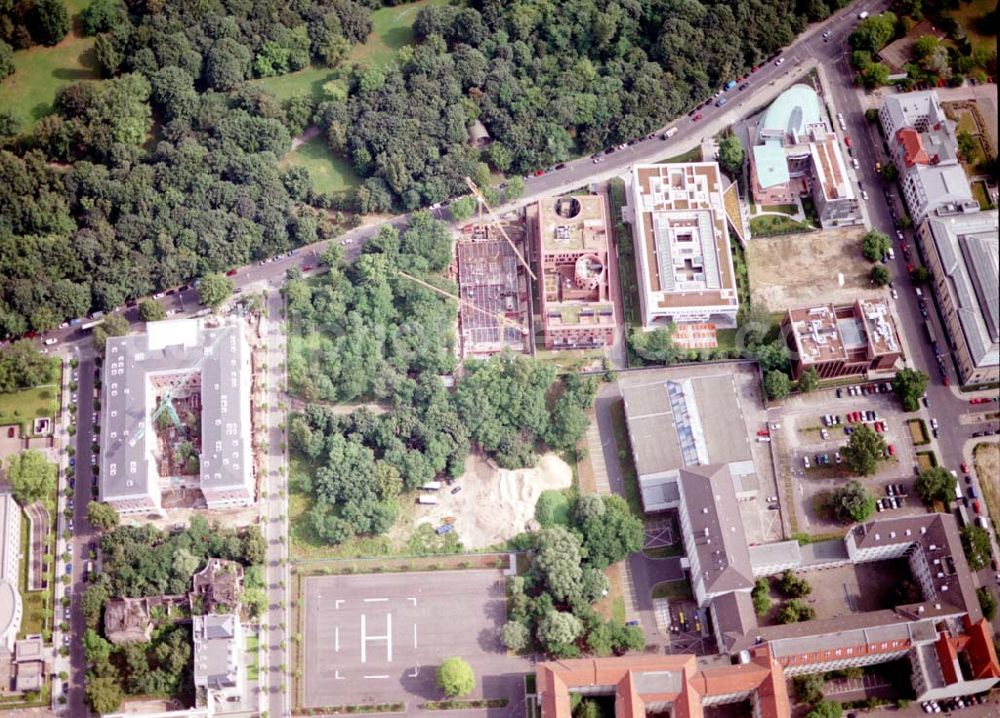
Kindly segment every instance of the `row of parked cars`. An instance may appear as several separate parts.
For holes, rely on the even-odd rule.
[[[973,695],[963,696],[952,699],[947,699],[927,701],[920,704],[925,713],[937,713],[957,710],[976,705],[980,705],[986,702],[986,697],[981,694],[975,694]]]

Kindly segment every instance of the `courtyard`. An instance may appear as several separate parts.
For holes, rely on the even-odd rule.
[[[304,647],[302,704],[309,708],[442,699],[435,677],[436,668],[446,658],[458,655],[469,662],[481,680],[469,698],[520,700],[522,674],[532,669],[527,659],[507,655],[499,640],[499,629],[507,619],[503,571],[496,570],[457,571],[309,577],[304,580]]]

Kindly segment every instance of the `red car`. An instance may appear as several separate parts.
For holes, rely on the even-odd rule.
[[[945,375],[943,378],[943,384],[946,386],[950,386],[950,381],[949,377]]]
[[[881,422],[875,422],[873,426],[876,433],[881,433],[883,432],[883,428]]]
[[[541,169],[533,171],[533,175],[537,177],[544,175],[545,171]]]
[[[975,513],[980,514],[981,512],[981,508],[980,504],[978,500],[974,500],[973,503],[973,508],[975,512]]]
[[[845,145],[849,148],[853,147],[852,142],[850,136],[845,136]]]
[[[895,448],[893,444],[888,444],[887,446],[888,452],[890,456],[894,456],[895,454]]]
[[[302,266],[302,271],[309,271],[313,269],[315,267],[312,265],[307,265],[309,264]]]
[[[702,113],[698,113],[691,119],[696,122],[703,118],[703,114]]]
[[[990,402],[992,400],[988,398],[979,397],[981,398],[976,398],[970,399],[970,404],[975,405],[986,403]]]
[[[225,273],[228,277],[235,276],[237,273],[237,269],[231,269]]]
[[[769,431],[765,429],[763,430],[759,430],[757,431],[757,435],[761,437],[765,437],[769,436]]]
[[[969,468],[967,464],[963,462],[963,463],[960,464],[960,468],[963,473],[968,474],[969,472]]]

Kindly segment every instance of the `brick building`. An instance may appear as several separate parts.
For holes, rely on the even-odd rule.
[[[854,375],[866,375],[871,372],[891,372],[903,354],[897,330],[887,302],[880,300],[857,300],[854,304],[837,306],[829,305],[788,310],[782,324],[782,332],[792,355],[793,373],[796,380],[807,368],[815,368],[821,380]]]
[[[609,258],[609,233],[605,200],[602,196],[586,195],[542,200],[527,209],[527,226],[536,261],[536,272],[539,283],[540,312],[545,349],[573,349],[598,347],[612,344],[619,322],[616,306],[611,294],[611,266]]]

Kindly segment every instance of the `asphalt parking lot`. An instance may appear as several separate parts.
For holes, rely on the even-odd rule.
[[[435,681],[435,669],[446,657],[459,656],[469,661],[478,676],[489,676],[492,682],[512,675],[512,687],[478,685],[471,697],[507,695],[530,665],[526,659],[508,656],[499,642],[498,632],[506,619],[504,580],[501,570],[467,570],[442,572],[310,577],[304,581],[304,707],[323,707],[388,702],[407,702],[411,709],[416,701],[442,698]]]
[[[890,508],[882,512],[886,516],[923,512],[923,507],[913,491],[915,450],[906,422],[912,415],[904,415],[892,393],[852,395],[844,388],[839,399],[832,388],[790,398],[785,402],[782,433],[788,449],[788,459],[795,489],[795,503],[800,521],[811,531],[832,529],[836,526],[817,515],[813,503],[818,494],[830,491],[851,478],[859,478],[877,499],[886,496],[887,484],[903,485],[906,497],[898,508]],[[856,477],[842,464],[836,464],[836,453],[848,443],[849,436],[845,431],[850,413],[874,410],[883,430],[881,434],[888,445],[893,445],[894,455],[881,462],[876,473],[869,477]],[[826,415],[838,416],[841,423],[825,427],[822,417]],[[829,456],[830,465],[817,467],[816,454]],[[805,467],[805,458],[809,459],[809,468]],[[874,422],[867,421],[870,428]]]

